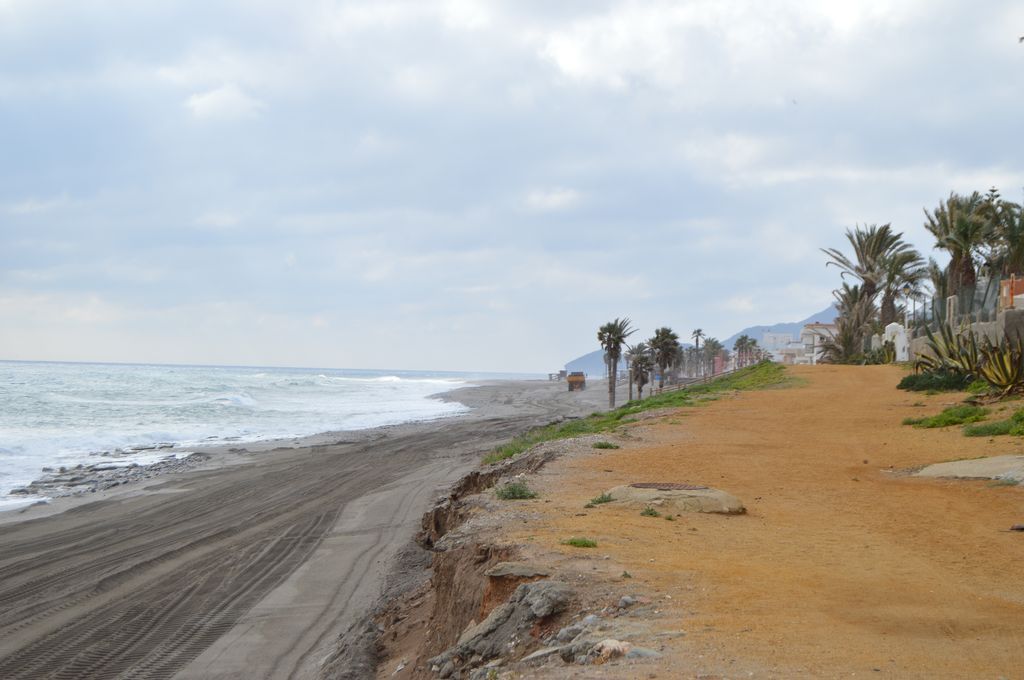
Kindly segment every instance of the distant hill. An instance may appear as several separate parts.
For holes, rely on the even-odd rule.
[[[837,315],[837,310],[831,306],[800,321],[748,327],[736,333],[723,341],[724,346],[731,351],[735,342],[740,336],[745,334],[756,340],[760,345],[764,332],[790,333],[796,339],[805,324],[815,322],[830,323],[834,321]],[[604,377],[606,369],[604,363],[603,350],[598,349],[566,363],[565,367],[567,371],[582,371],[590,377],[599,378]],[[689,347],[693,344],[684,343],[683,347]]]
[[[798,339],[803,326],[813,322],[830,323],[834,321],[838,313],[834,305],[831,306],[800,321],[796,322],[754,326],[743,329],[722,342],[727,349],[732,350],[734,343],[740,336],[746,334],[761,344],[764,332],[788,333],[793,335],[794,339]]]

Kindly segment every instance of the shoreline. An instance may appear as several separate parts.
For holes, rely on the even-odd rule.
[[[518,385],[550,385],[549,381],[538,379],[520,380],[486,380],[474,381],[431,395],[426,398],[463,404],[469,410],[460,413],[349,430],[333,430],[297,436],[246,441],[223,441],[208,445],[186,446],[171,442],[132,449],[133,454],[166,452],[166,456],[153,462],[118,464],[117,451],[91,454],[97,461],[57,469],[42,467],[40,476],[27,485],[13,489],[7,495],[8,505],[0,507],[0,525],[23,520],[29,511],[32,518],[60,513],[84,503],[133,493],[138,485],[169,476],[194,471],[206,471],[249,462],[253,456],[275,452],[293,451],[297,449],[366,443],[382,436],[401,434],[404,428],[456,420],[469,423],[474,418],[495,416],[503,410],[488,402],[488,388],[513,389]],[[16,502],[19,495],[25,496],[23,505]],[[508,408],[504,412],[512,416],[516,409]],[[473,392],[481,389],[483,394],[474,398]],[[485,413],[475,413],[483,406]]]
[[[482,454],[527,428],[601,409],[603,390],[567,393],[564,384],[545,381],[491,381],[445,394],[474,408],[469,414],[446,419],[319,435],[293,445],[246,447],[246,452],[219,450],[206,465],[95,493],[66,498],[0,517],[0,595],[6,606],[0,617],[0,676],[29,678],[43,666],[52,670],[84,663],[79,656],[101,651],[83,667],[96,677],[130,672],[140,664],[185,678],[218,676],[313,677],[338,638],[378,600],[384,580],[396,567],[395,558],[410,542],[435,495],[478,465]],[[131,621],[138,611],[146,611],[146,626]],[[422,570],[404,574],[407,580],[422,577]]]

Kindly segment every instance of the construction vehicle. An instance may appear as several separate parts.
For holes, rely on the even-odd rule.
[[[584,373],[579,371],[569,373],[567,378],[568,388],[569,391],[584,390],[586,387],[586,377]]]

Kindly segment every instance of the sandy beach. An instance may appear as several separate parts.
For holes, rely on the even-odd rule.
[[[330,435],[234,451],[215,450],[201,468],[0,515],[0,678],[267,678],[316,677],[322,660],[335,650],[337,637],[365,615],[378,596],[399,551],[408,544],[431,500],[477,463],[484,452],[526,428],[598,410],[607,397],[599,382],[585,392],[567,393],[564,383],[508,381],[488,383],[447,394],[474,409],[469,415],[429,422]]]

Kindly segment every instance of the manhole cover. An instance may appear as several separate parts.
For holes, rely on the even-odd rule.
[[[676,483],[644,482],[646,483],[634,483],[629,486],[634,488],[662,490],[664,491],[673,490],[703,490],[709,488],[705,486],[688,484]]]

